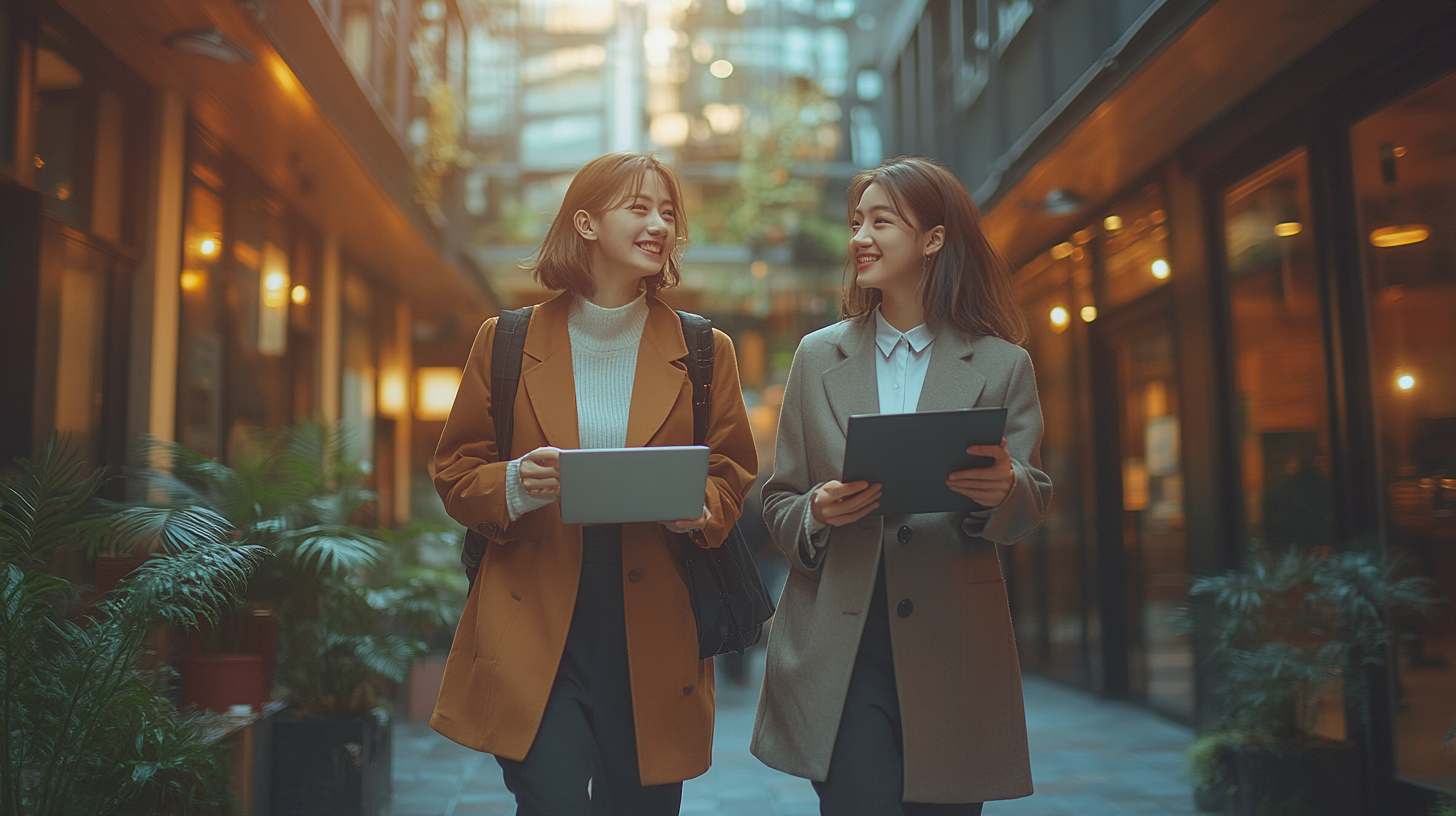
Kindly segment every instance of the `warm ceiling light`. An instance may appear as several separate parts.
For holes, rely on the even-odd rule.
[[[1120,231],[1123,227],[1123,221],[1119,215],[1109,215],[1104,219],[1103,224],[1104,228],[1109,232],[1113,232]]]
[[[1401,246],[1417,243],[1427,240],[1430,234],[1430,228],[1423,224],[1405,224],[1378,228],[1370,233],[1369,240],[1376,247],[1385,248]]]
[[[201,290],[205,285],[205,274],[198,270],[184,270],[180,276],[179,282],[182,289],[188,292],[195,292]]]
[[[1095,306],[1089,305],[1081,308],[1080,313],[1081,319],[1085,322],[1089,323],[1094,321],[1097,316],[1097,310]]]
[[[301,284],[293,287],[290,295],[293,303],[301,306],[307,304],[310,299],[310,291],[306,286]]]
[[[379,393],[379,407],[382,414],[393,417],[398,417],[404,414],[408,406],[408,398],[405,372],[395,369],[385,370],[380,380]]]
[[[1396,384],[1402,390],[1411,390],[1415,384],[1415,378],[1410,374],[1402,374],[1397,377]]]
[[[1067,326],[1070,321],[1070,315],[1067,309],[1061,306],[1056,306],[1051,309],[1049,316],[1052,326],[1059,331]]]
[[[172,49],[204,56],[230,64],[252,63],[255,57],[249,50],[229,37],[217,27],[208,27],[182,31],[171,34],[162,40],[165,45]]]
[[[423,420],[443,420],[448,417],[462,378],[462,369],[455,367],[425,367],[418,369],[416,377],[416,416]]]
[[[281,272],[269,272],[264,279],[264,284],[265,288],[271,291],[279,291],[284,289],[287,284],[287,275]]]
[[[1302,223],[1295,221],[1289,221],[1276,224],[1274,228],[1275,234],[1279,237],[1291,237],[1298,234],[1302,231]]]
[[[209,237],[200,241],[198,246],[199,252],[203,257],[211,258],[217,256],[220,250],[221,244],[217,239]]]
[[[733,73],[734,67],[732,63],[727,60],[720,59],[713,62],[709,67],[710,73],[715,77],[721,79],[725,79]]]
[[[1073,244],[1069,242],[1064,242],[1054,246],[1050,250],[1051,257],[1056,260],[1066,259],[1072,255],[1075,248]]]
[[[1168,262],[1164,259],[1157,259],[1152,262],[1151,267],[1151,272],[1154,277],[1160,280],[1167,279],[1170,275],[1170,267]]]

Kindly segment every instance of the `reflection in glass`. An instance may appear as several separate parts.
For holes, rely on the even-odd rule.
[[[221,422],[223,367],[221,290],[218,273],[223,244],[223,204],[220,196],[197,180],[198,173],[195,169],[189,189],[183,251],[183,265],[179,282],[181,291],[180,304],[177,433],[182,444],[207,456],[222,456]],[[202,175],[209,174],[202,166]]]
[[[1161,187],[1149,184],[1132,199],[1118,206],[1101,221],[1102,240],[1100,245],[1104,261],[1104,293],[1101,299],[1110,307],[1125,304],[1160,286],[1172,276],[1172,270],[1167,259],[1169,231]]]
[[[1110,340],[1117,368],[1123,498],[1124,556],[1127,566],[1131,692],[1152,707],[1186,717],[1193,715],[1193,656],[1188,637],[1177,632],[1172,623],[1175,611],[1187,602],[1187,557],[1180,436],[1181,407],[1172,324],[1162,320],[1120,332]]]
[[[1087,418],[1087,330],[1076,314],[1083,308],[1091,308],[1091,260],[1088,253],[1064,254],[1054,251],[1043,255],[1018,272],[1016,281],[1028,313],[1030,332],[1026,348],[1033,357],[1045,428],[1042,446],[1042,467],[1056,485],[1057,495],[1041,528],[1007,551],[1017,638],[1023,664],[1040,672],[1080,686],[1090,684],[1089,637],[1096,625],[1089,591],[1091,564],[1089,533],[1084,523],[1089,490],[1084,480],[1089,455],[1083,425]]]
[[[1432,579],[1443,597],[1456,599],[1456,318],[1456,154],[1450,146],[1456,134],[1456,76],[1445,77],[1354,126],[1351,141],[1370,329],[1373,396],[1376,409],[1388,548],[1407,555],[1409,570]],[[1397,654],[1395,703],[1397,773],[1427,784],[1456,792],[1456,756],[1443,747],[1447,731],[1456,721],[1456,698],[1451,692],[1456,676],[1456,624],[1449,603],[1429,619],[1404,622],[1411,634]]]
[[[1331,488],[1328,470],[1329,433],[1325,373],[1326,354],[1309,219],[1308,173],[1305,152],[1298,149],[1226,192],[1224,217],[1237,405],[1236,432],[1240,454],[1245,536],[1250,545],[1275,551],[1331,546]]]

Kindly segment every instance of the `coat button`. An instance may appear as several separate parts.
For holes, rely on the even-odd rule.
[[[909,599],[902,599],[897,606],[897,614],[902,618],[907,618],[913,613],[913,602]]]
[[[627,577],[629,582],[636,583],[642,578],[642,569],[634,568],[628,572]]]
[[[688,685],[683,687],[682,692],[684,696],[691,695],[694,689],[694,685]]]
[[[897,534],[898,541],[903,544],[910,542],[913,533],[912,528],[908,526],[901,526],[898,531]]]

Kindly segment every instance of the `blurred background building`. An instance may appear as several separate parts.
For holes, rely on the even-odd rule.
[[[1194,646],[1167,623],[1193,576],[1222,572],[1256,550],[1380,547],[1408,552],[1411,568],[1456,598],[1456,108],[1456,5],[1436,0],[203,0],[0,0],[0,461],[28,452],[53,432],[69,433],[91,462],[124,464],[144,432],[224,458],[245,432],[317,415],[351,424],[376,478],[382,519],[395,523],[439,513],[425,470],[476,327],[488,315],[546,297],[523,268],[579,165],[608,150],[659,150],[683,174],[692,241],[673,305],[702,312],[733,335],[765,471],[769,470],[781,386],[798,339],[837,318],[846,239],[843,193],[850,174],[901,152],[939,157],[974,191],[992,238],[1017,268],[1048,427],[1043,455],[1058,492],[1045,528],[1003,553],[1025,668],[1192,723],[1218,710]],[[1365,693],[1328,701],[1320,728],[1363,747],[1372,813],[1426,813],[1434,790],[1456,791],[1456,765],[1442,741],[1456,714],[1456,621],[1448,608],[1425,626]]]

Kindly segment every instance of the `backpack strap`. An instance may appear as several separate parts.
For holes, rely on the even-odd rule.
[[[521,375],[525,340],[533,307],[528,306],[520,309],[502,311],[498,318],[492,355],[490,408],[496,431],[497,461],[509,461],[514,423],[514,403]]]
[[[713,379],[715,350],[711,319],[683,311],[678,311],[688,352],[685,359],[693,391],[694,445],[705,445],[710,417],[708,408]]]
[[[513,434],[514,404],[521,374],[525,338],[533,306],[520,309],[502,311],[498,318],[492,354],[490,411],[496,432],[497,461],[509,461]],[[472,529],[467,528],[463,539],[460,559],[469,582],[473,586],[488,543],[484,536]]]

